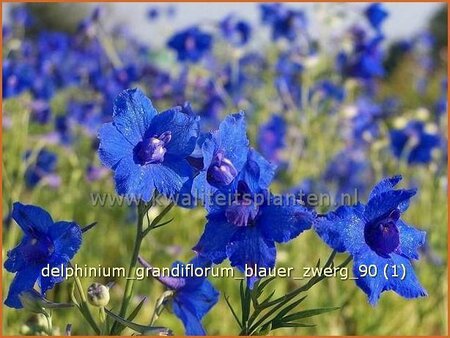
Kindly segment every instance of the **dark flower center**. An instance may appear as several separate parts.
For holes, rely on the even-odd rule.
[[[154,136],[145,139],[138,144],[135,149],[135,155],[137,162],[143,165],[148,164],[160,163],[164,161],[164,156],[166,152],[166,146],[171,140],[172,136],[170,131],[166,131],[159,136]]]
[[[250,190],[245,182],[239,180],[236,197],[233,202],[229,205],[225,211],[225,216],[228,222],[240,227],[253,225],[259,211],[259,206],[255,202],[252,197]]]
[[[233,164],[229,159],[224,156],[223,152],[219,151],[214,157],[212,162],[207,171],[207,179],[210,184],[220,186],[225,186],[230,184],[238,174],[236,169]]]
[[[372,222],[366,224],[364,232],[365,240],[368,246],[375,252],[379,255],[383,257],[389,257],[389,254],[395,251],[399,246],[400,242],[399,235],[399,231],[396,224],[400,216],[400,212],[398,209],[394,209],[388,216],[376,221]]]
[[[40,238],[33,237],[28,240],[22,250],[22,253],[26,262],[34,264],[47,262],[49,257],[52,255],[55,250],[54,242],[49,238],[45,236]]]

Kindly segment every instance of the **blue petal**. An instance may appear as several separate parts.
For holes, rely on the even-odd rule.
[[[389,284],[388,288],[393,290],[403,297],[408,298],[415,298],[427,296],[426,290],[422,287],[415,274],[415,272],[411,263],[410,260],[400,255],[393,254],[391,261],[391,265],[396,265],[398,271],[399,277],[392,277],[392,275],[389,276]],[[404,271],[404,279],[402,280],[403,274]]]
[[[375,305],[378,301],[382,292],[390,290],[393,290],[405,298],[416,298],[422,296],[426,296],[426,292],[416,278],[415,273],[409,259],[405,258],[400,255],[394,254],[389,258],[382,258],[370,249],[355,256],[354,259],[353,273],[357,278],[356,283],[368,296],[370,304]],[[361,274],[360,270],[370,269],[374,273],[374,277],[368,274],[363,278]],[[392,267],[396,265],[396,270]]]
[[[353,273],[356,278],[356,284],[367,294],[370,304],[375,305],[378,301],[382,292],[387,289],[388,282],[383,276],[385,264],[389,264],[389,260],[381,257],[371,250],[366,250],[354,256]],[[363,278],[361,273],[370,269],[374,275],[365,274]]]
[[[55,247],[55,255],[62,257],[67,261],[73,258],[75,254],[79,249],[81,245],[82,241],[82,233],[79,225],[74,222],[59,221],[61,222],[56,222],[53,226],[49,228],[49,234],[54,243]]]
[[[364,212],[364,216],[367,221],[372,221],[384,216],[389,213],[393,210],[405,205],[409,200],[412,197],[417,193],[415,189],[406,190],[402,189],[400,190],[392,190],[380,193],[375,196],[369,200],[367,204]]]
[[[264,238],[270,241],[275,241],[280,243],[288,241],[296,237],[305,230],[310,229],[314,220],[314,216],[313,212],[305,207],[298,204],[293,199],[282,196],[271,196],[268,204],[260,206],[260,213],[257,220],[257,226]]]
[[[39,285],[41,290],[41,294],[44,295],[48,290],[54,288],[55,284],[63,282],[65,279],[65,275],[66,267],[68,260],[66,257],[58,256],[54,256],[48,263],[49,270],[50,272],[48,276],[45,276],[41,274],[38,280]]]
[[[392,177],[386,178],[377,183],[372,190],[369,197],[369,200],[377,195],[391,190],[402,180],[402,176],[401,175],[397,175]],[[399,204],[399,208],[401,212],[405,212],[408,209],[409,205],[409,200],[407,200]]]
[[[161,164],[149,165],[148,169],[153,178],[154,185],[157,191],[167,197],[175,200],[176,195],[180,192],[187,181],[192,177],[193,173],[192,169],[186,159],[179,159],[175,161],[167,160]]]
[[[190,308],[197,318],[202,319],[206,314],[218,301],[219,293],[207,279],[203,278],[196,278],[195,277],[196,281],[191,281],[183,288],[177,293],[175,297],[177,302],[185,306]],[[190,287],[193,285],[195,287]]]
[[[260,268],[272,268],[275,266],[276,250],[274,242],[264,238],[256,227],[241,227],[234,235],[227,247],[227,255],[229,258],[232,266],[238,267],[241,271],[245,271],[246,265],[249,267],[256,265]]]
[[[99,138],[100,142],[98,151],[99,153],[99,157],[103,164],[109,168],[113,168],[121,159],[127,156],[132,156],[133,152],[133,146],[118,130],[112,123],[106,123],[100,128],[99,133]]]
[[[213,136],[216,140],[218,148],[224,151],[226,157],[231,161],[238,172],[242,169],[246,162],[249,142],[247,138],[245,116],[243,112],[241,112],[236,114],[228,115],[220,125],[219,130],[213,133]]]
[[[153,172],[149,169],[155,165],[141,166],[135,163],[131,157],[124,157],[117,165],[115,172],[115,176],[116,190],[119,195],[124,195],[128,198],[139,198],[148,203],[152,198],[155,187]],[[154,166],[161,166],[159,164]]]
[[[178,302],[174,299],[173,306],[173,311],[178,318],[182,321],[185,328],[185,334],[192,336],[203,336],[207,334],[202,324],[200,319],[196,317],[196,316],[190,309],[185,307],[183,304]]]
[[[402,179],[402,175],[398,175],[391,177],[382,179],[381,181],[376,184],[370,193],[369,198],[370,199],[383,192],[389,191],[393,189]]]
[[[211,198],[218,189],[210,185],[207,181],[207,171],[201,171],[193,180],[192,188],[191,192],[193,196],[203,202],[206,209],[209,210],[210,203]]]
[[[313,227],[314,229],[323,241],[336,251],[341,252],[347,251],[353,254],[368,248],[364,238],[364,227],[365,225],[363,219],[364,206],[361,203],[354,206],[341,206],[336,211],[329,213],[324,217],[318,217],[314,223]]]
[[[407,224],[400,219],[399,219],[396,224],[399,231],[400,237],[400,253],[410,259],[419,259],[418,249],[425,244],[426,236],[426,232],[417,229]]]
[[[123,136],[128,140],[130,144],[135,145],[141,141],[157,112],[150,101],[141,90],[135,88],[122,91],[117,97],[114,102],[113,120],[114,124]]]
[[[28,263],[25,260],[23,250],[26,250],[26,245],[30,242],[31,238],[29,236],[25,235],[19,245],[12,249],[7,252],[7,259],[4,264],[5,269],[10,272],[16,272],[26,267]]]
[[[33,288],[36,281],[41,272],[42,266],[30,266],[25,269],[18,272],[15,276],[10,286],[9,290],[8,295],[4,303],[6,305],[9,307],[18,309],[23,307],[21,303],[19,298],[19,294],[23,291],[30,290]]]
[[[19,202],[15,202],[13,205],[12,217],[27,235],[34,235],[43,234],[47,233],[48,228],[54,223],[49,213],[43,209],[39,207],[31,205],[25,205]]]
[[[151,123],[146,135],[147,137],[158,136],[165,132],[170,131],[172,137],[166,146],[167,154],[171,154],[171,155],[184,158],[190,155],[193,151],[195,147],[199,132],[199,118],[194,116],[187,115],[181,111],[182,107],[176,107],[163,112],[155,116]]]
[[[206,257],[216,264],[220,263],[227,258],[226,248],[231,239],[238,229],[237,227],[227,222],[227,221],[223,213],[208,214],[208,221],[205,226],[205,230],[200,239],[193,249],[195,251],[201,256]]]

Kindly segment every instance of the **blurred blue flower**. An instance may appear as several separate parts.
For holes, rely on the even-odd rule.
[[[258,148],[264,157],[272,163],[276,165],[279,165],[283,163],[283,161],[281,157],[281,153],[286,146],[286,138],[287,126],[286,122],[282,116],[273,114],[268,121],[259,128],[258,139]]]
[[[418,250],[425,242],[426,233],[416,229],[403,221],[400,217],[408,208],[410,198],[416,194],[416,190],[393,189],[401,179],[401,175],[390,178],[384,179],[377,184],[372,191],[366,205],[359,203],[352,206],[342,206],[323,217],[318,217],[313,227],[324,242],[338,252],[347,252],[351,254],[354,260],[353,273],[356,278],[356,284],[367,294],[369,301],[373,306],[377,303],[382,292],[392,290],[406,298],[414,298],[428,295],[420,284],[414,272],[411,260],[419,258]],[[370,267],[374,267],[369,273],[365,273]]]
[[[252,271],[251,276],[247,274],[250,287],[258,280],[261,270],[275,267],[276,255],[275,242],[281,243],[286,242],[296,237],[302,232],[310,228],[314,217],[314,212],[301,205],[294,199],[287,196],[276,196],[269,193],[266,189],[273,175],[273,171],[267,176],[271,164],[255,153],[256,157],[246,166],[239,178],[233,185],[233,189],[225,193],[219,190],[215,195],[208,214],[204,232],[199,241],[193,249],[201,256],[207,258],[217,265],[228,257],[232,266],[236,267],[243,272]]]
[[[163,276],[157,278],[164,286],[173,291],[171,298],[172,309],[175,315],[182,321],[185,328],[185,334],[195,336],[206,335],[206,332],[201,322],[203,318],[217,302],[219,297],[219,293],[207,279],[206,276],[199,277],[183,274],[179,277]],[[211,263],[197,256],[186,265],[178,261],[172,264],[172,269],[178,269],[183,272],[186,267],[190,265],[195,269],[208,267]],[[139,256],[140,263],[149,270],[153,267]]]
[[[177,33],[171,37],[167,44],[167,46],[177,52],[177,59],[180,61],[186,61],[197,62],[211,49],[212,43],[212,35],[202,32],[198,27],[192,27]]]
[[[135,196],[147,202],[152,198],[155,189],[161,194],[172,199],[192,177],[193,172],[186,158],[193,152],[197,140],[199,127],[198,118],[183,113],[181,107],[172,108],[159,114],[153,106],[150,100],[138,89],[127,89],[117,97],[114,104],[113,121],[102,126],[99,132],[99,156],[103,164],[115,172],[116,192],[121,195]]]
[[[432,150],[441,147],[441,138],[439,135],[432,133],[426,131],[424,122],[418,120],[414,120],[409,122],[403,129],[395,129],[390,131],[391,148],[395,156],[400,159],[404,158],[410,164],[426,164],[430,162],[432,158]]]
[[[388,16],[389,15],[385,8],[383,4],[379,3],[372,3],[366,8],[364,13],[371,25],[375,30],[379,31],[381,30],[381,26],[382,24]]]
[[[158,8],[156,7],[150,7],[147,11],[147,18],[152,21],[158,19],[159,15],[160,17],[160,12]]]
[[[220,22],[220,28],[223,35],[225,39],[236,46],[240,46],[245,45],[249,41],[251,32],[251,28],[250,24],[243,20],[237,19],[234,15],[229,15]]]
[[[28,188],[34,188],[42,180],[46,180],[46,183],[55,188],[59,186],[59,177],[56,173],[57,161],[57,155],[54,153],[45,149],[41,149],[38,154],[35,161],[29,165],[25,172],[25,182]],[[25,160],[29,160],[32,155],[32,151],[27,151],[25,154]]]
[[[10,286],[8,294],[5,303],[8,307],[17,308],[23,307],[19,298],[21,292],[32,290],[36,281],[38,281],[42,295],[45,295],[46,291],[54,287],[55,284],[62,282],[65,278],[64,268],[80,248],[82,240],[82,233],[80,228],[76,223],[72,222],[61,221],[55,223],[46,211],[36,206],[26,205],[16,202],[13,206],[12,217],[24,232],[24,236],[18,246],[7,252],[7,259],[4,264],[6,270],[16,274]],[[57,269],[62,277],[55,277],[55,274],[48,276],[43,276],[42,269],[49,266],[50,270]]]

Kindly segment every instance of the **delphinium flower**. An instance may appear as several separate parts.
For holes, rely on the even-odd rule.
[[[55,284],[63,281],[65,277],[64,270],[68,263],[74,256],[80,247],[82,240],[82,233],[80,228],[76,223],[63,221],[54,222],[49,214],[44,210],[36,206],[26,205],[16,202],[13,206],[12,217],[24,232],[24,236],[19,245],[7,252],[7,258],[4,264],[6,270],[16,274],[10,286],[8,295],[5,301],[5,305],[15,308],[23,308],[19,296],[22,292],[32,290],[37,280],[42,294],[45,295],[46,291],[54,287]],[[54,274],[49,276],[43,275],[42,269],[48,266],[51,271],[59,270],[58,277]]]
[[[373,305],[377,303],[382,292],[392,290],[406,298],[414,298],[428,295],[420,284],[415,274],[411,261],[419,258],[418,249],[424,244],[426,233],[409,225],[401,219],[401,215],[408,209],[410,199],[415,195],[416,190],[394,189],[400,180],[401,175],[381,180],[374,188],[366,205],[359,203],[352,206],[342,206],[323,217],[318,217],[314,224],[314,228],[320,237],[331,247],[339,252],[347,252],[351,254],[354,260],[353,273],[356,278],[356,284],[367,294],[369,302]]]
[[[351,131],[349,137],[355,143],[359,144],[372,141],[379,136],[379,129],[378,122],[381,118],[383,114],[383,111],[380,105],[373,101],[372,97],[365,96],[357,98],[354,110],[354,115],[351,117],[350,126]]]
[[[251,28],[250,24],[243,20],[237,19],[234,15],[229,15],[220,22],[220,28],[223,35],[225,39],[236,46],[240,46],[245,45],[249,41],[251,32]]]
[[[433,107],[433,109],[437,119],[441,116],[447,113],[448,108],[447,91],[447,85],[448,87],[447,79],[444,79],[441,83],[441,92],[440,96],[435,103]]]
[[[180,61],[186,61],[197,62],[211,49],[212,45],[212,36],[200,30],[198,27],[194,26],[182,31],[177,33],[171,37],[167,44],[167,46],[177,52],[177,59]]]
[[[175,107],[158,114],[151,102],[140,89],[129,89],[122,92],[116,99],[114,104],[113,121],[102,126],[99,132],[99,155],[103,164],[115,172],[116,189],[119,194],[138,197],[147,202],[151,199],[155,190],[169,198],[173,198],[192,177],[193,172],[186,158],[191,154],[194,149],[197,140],[199,127],[198,118],[183,113],[181,107]]]
[[[339,70],[346,76],[366,80],[382,77],[385,75],[385,70],[383,64],[383,51],[381,48],[381,43],[383,40],[383,36],[378,36],[361,41],[356,44],[352,53],[345,53],[343,52],[339,53],[337,61]]]
[[[394,154],[398,158],[404,158],[410,164],[428,164],[432,159],[432,151],[440,147],[442,142],[441,138],[438,134],[427,131],[425,123],[418,120],[414,120],[409,122],[403,129],[394,129],[390,131],[391,148]]]
[[[229,115],[219,124],[219,129],[206,135],[201,146],[201,150],[203,161],[203,167],[193,181],[192,192],[195,197],[201,199],[206,205],[214,192],[218,189],[227,187],[233,182],[246,163],[249,144],[246,133],[246,125],[244,112]]]
[[[283,159],[281,157],[281,153],[286,146],[286,139],[287,126],[286,122],[282,116],[278,115],[272,115],[268,122],[260,126],[258,137],[258,149],[267,160],[274,164],[278,166],[283,163]]]
[[[30,164],[26,170],[25,175],[25,182],[28,188],[34,188],[38,183],[43,181],[50,186],[55,188],[60,185],[60,179],[56,172],[57,162],[57,155],[54,153],[45,149],[41,149],[37,155],[35,160]],[[25,160],[29,160],[33,154],[30,150],[25,153]]]
[[[289,41],[293,41],[300,35],[307,36],[307,19],[305,14],[302,10],[298,10],[286,7],[280,4],[265,4],[261,5],[262,23],[270,25],[272,30],[272,39],[277,40],[281,38],[285,38]]]
[[[171,295],[167,297],[166,301],[168,301],[173,312],[183,323],[186,335],[193,335],[195,336],[207,334],[202,324],[202,319],[212,308],[217,302],[219,297],[219,293],[208,280],[206,276],[197,277],[183,272],[183,276],[178,277],[166,276],[161,276],[157,278],[168,290],[172,291]],[[211,263],[201,258],[197,257],[187,263],[195,269],[208,267]],[[185,266],[183,263],[177,261],[172,265],[172,269],[178,268],[181,272]],[[149,269],[153,267],[140,256],[139,260],[143,266]]]
[[[381,3],[372,3],[365,9],[364,13],[366,16],[368,20],[371,25],[375,30],[380,31],[382,23],[385,21],[389,14]]]
[[[276,196],[269,193],[266,188],[273,176],[273,171],[267,170],[271,165],[260,155],[253,151],[253,155],[235,181],[228,192],[219,191],[213,196],[204,231],[199,241],[193,249],[202,257],[207,258],[217,265],[228,258],[233,266],[246,273],[251,289],[264,271],[275,266],[276,258],[275,242],[281,243],[286,242],[296,237],[302,232],[310,228],[314,217],[314,212],[301,205],[293,198],[286,196]]]

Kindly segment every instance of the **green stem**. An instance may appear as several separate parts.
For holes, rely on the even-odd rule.
[[[53,334],[52,317],[50,314],[49,315],[45,315],[45,316],[47,320],[47,334],[50,336],[54,335]]]
[[[145,236],[143,229],[143,223],[145,215],[148,210],[144,202],[140,201],[137,207],[138,209],[138,218],[136,232],[136,236],[132,255],[129,267],[127,273],[125,289],[120,310],[119,316],[126,319],[126,313],[132,297],[133,288],[135,277],[136,267],[140,249],[142,241]],[[111,334],[116,334],[116,331],[118,328],[119,323],[116,321],[112,326],[111,330]]]
[[[96,334],[100,334],[100,330],[97,325],[97,324],[93,318],[91,313],[87,304],[87,302],[83,289],[80,279],[76,276],[74,276],[75,284],[77,288],[81,301],[78,307],[81,313],[86,320],[90,325],[95,332]]]
[[[101,335],[106,335],[108,330],[107,325],[106,318],[106,314],[105,309],[103,306],[99,308],[99,317],[101,325]]]

